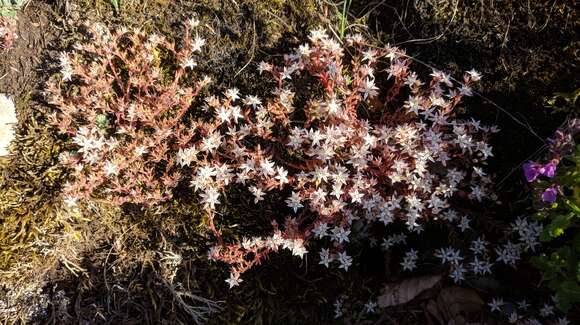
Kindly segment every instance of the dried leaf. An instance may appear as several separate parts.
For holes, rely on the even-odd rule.
[[[387,284],[383,290],[384,293],[378,298],[378,304],[381,308],[404,304],[412,300],[418,296],[423,292],[434,287],[442,278],[441,274],[435,275],[414,278],[405,280],[401,282],[391,284]]]
[[[482,312],[484,303],[475,290],[455,286],[442,289],[437,299],[439,310],[442,313],[445,320],[450,323],[457,324],[466,324],[468,320],[473,320],[474,317]]]
[[[428,312],[430,314],[434,317],[436,318],[439,323],[439,324],[443,324],[444,322],[443,316],[442,316],[440,311],[439,310],[437,303],[432,299],[426,304],[425,308]]]

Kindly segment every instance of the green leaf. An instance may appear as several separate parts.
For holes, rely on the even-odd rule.
[[[573,279],[576,277],[577,265],[578,260],[577,256],[574,252],[573,249],[568,246],[566,247],[568,248],[567,253],[564,257],[565,263],[566,261],[567,274],[567,278]]]
[[[580,302],[580,284],[575,281],[563,281],[560,285],[556,293],[559,308],[565,311],[567,311],[572,305]]]
[[[97,127],[101,129],[105,129],[109,127],[109,122],[107,116],[102,114],[100,114],[96,116],[96,123]]]
[[[571,201],[567,199],[565,201],[566,205],[568,205],[576,215],[576,216],[580,216],[580,208],[575,204]]]
[[[115,12],[118,13],[119,11],[119,0],[110,0],[111,3],[113,7]]]
[[[571,224],[571,219],[574,214],[571,213],[567,215],[559,215],[555,217],[552,221],[544,230],[540,236],[540,240],[544,242],[549,241],[554,238],[561,236],[564,232]]]
[[[539,269],[542,270],[544,280],[549,281],[556,280],[557,276],[561,271],[561,267],[555,262],[550,259],[544,254],[540,256],[535,256],[531,258],[532,263]]]

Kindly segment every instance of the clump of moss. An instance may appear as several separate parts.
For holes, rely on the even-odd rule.
[[[64,173],[57,165],[58,143],[42,125],[38,111],[24,108],[32,103],[25,102],[17,106],[21,117],[16,138],[12,148],[13,155],[4,158],[1,164],[0,193],[0,289],[9,293],[5,296],[12,303],[4,302],[9,305],[25,299],[22,305],[29,309],[36,305],[30,302],[33,293],[41,288],[47,273],[54,264],[56,258],[53,248],[67,236],[62,237],[65,224],[58,216],[54,206],[59,184]],[[15,317],[12,313],[2,313],[0,317]],[[27,311],[25,314],[31,317],[34,313]]]
[[[57,166],[60,143],[46,127],[44,117],[48,110],[36,97],[37,87],[41,86],[46,70],[36,66],[42,57],[48,54],[46,43],[55,37],[54,29],[41,27],[51,17],[45,4],[35,3],[30,6],[30,10],[19,12],[18,29],[22,35],[15,41],[12,50],[0,53],[0,73],[4,76],[0,81],[2,91],[10,94],[14,99],[19,122],[15,127],[16,137],[12,142],[10,150],[11,155],[0,158],[0,319],[11,322],[18,320],[25,322],[44,316],[49,299],[41,292],[49,277],[61,256],[70,256],[70,250],[66,248],[75,242],[74,228],[77,221],[60,215],[55,208],[59,187],[63,178],[63,170]],[[31,19],[39,23],[39,31],[30,26]],[[13,68],[15,62],[19,62],[17,70]],[[30,60],[19,60],[23,57],[30,57]],[[34,17],[29,16],[34,11]]]

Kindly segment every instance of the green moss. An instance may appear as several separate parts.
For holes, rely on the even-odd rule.
[[[58,189],[64,175],[62,169],[57,166],[59,143],[44,124],[42,115],[47,111],[43,107],[36,105],[27,96],[18,100],[16,104],[19,120],[16,138],[12,145],[12,155],[3,158],[0,169],[2,173],[0,177],[0,295],[3,303],[17,306],[15,313],[4,313],[1,317],[29,319],[33,316],[35,309],[40,303],[38,291],[43,285],[47,275],[57,263],[55,255],[50,253],[58,242],[70,235],[70,231],[64,229],[61,221],[57,217],[55,206],[58,196]]]
[[[56,165],[58,157],[58,144],[47,129],[42,123],[38,112],[25,108],[31,103],[25,99],[21,99],[17,104],[17,109],[20,121],[16,140],[12,148],[13,155],[5,158],[0,187],[0,246],[2,257],[0,268],[5,269],[9,266],[15,253],[26,249],[41,232],[55,226],[50,222],[53,218],[51,205],[56,195],[56,191],[62,177],[62,170]]]

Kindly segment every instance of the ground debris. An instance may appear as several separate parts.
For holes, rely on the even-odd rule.
[[[424,276],[403,280],[403,281],[391,284],[387,284],[383,290],[384,293],[378,298],[378,305],[381,307],[388,307],[400,305],[409,302],[419,296],[426,291],[433,288],[443,279],[441,273],[436,275]]]

